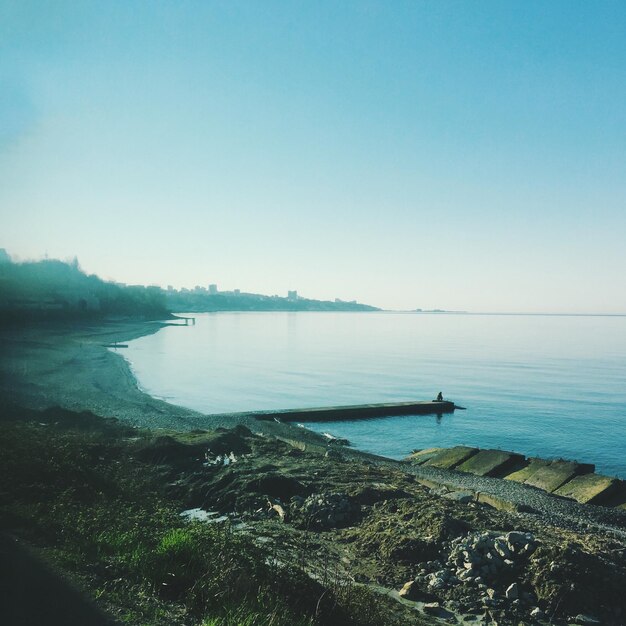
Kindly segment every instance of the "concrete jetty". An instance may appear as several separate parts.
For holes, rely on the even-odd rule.
[[[403,402],[357,405],[324,407],[253,412],[238,414],[262,420],[269,420],[274,419],[284,422],[309,422],[314,421],[318,422],[362,419],[366,418],[408,415],[419,415],[453,413],[456,407],[453,401],[438,401]]]

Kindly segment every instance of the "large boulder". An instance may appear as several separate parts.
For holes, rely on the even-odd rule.
[[[298,517],[302,525],[313,529],[324,530],[348,526],[357,520],[361,507],[344,493],[326,493],[324,494],[314,494],[308,497],[301,502],[296,501],[292,503],[294,517]]]

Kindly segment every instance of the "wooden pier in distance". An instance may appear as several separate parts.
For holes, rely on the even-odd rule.
[[[318,422],[361,419],[377,417],[385,417],[405,415],[419,415],[453,413],[456,407],[453,401],[437,401],[403,402],[342,406],[282,410],[276,411],[266,411],[255,413],[246,413],[246,415],[262,420],[269,420],[273,419],[283,422]]]

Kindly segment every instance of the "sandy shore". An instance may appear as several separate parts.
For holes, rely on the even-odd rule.
[[[36,409],[57,406],[77,411],[89,410],[103,417],[114,416],[138,426],[187,429],[197,427],[191,421],[200,414],[152,398],[139,389],[127,363],[122,357],[104,346],[113,342],[122,342],[156,332],[164,325],[159,322],[133,322],[125,321],[82,326],[56,325],[3,330],[0,334],[0,347],[3,355],[0,361],[0,398]]]

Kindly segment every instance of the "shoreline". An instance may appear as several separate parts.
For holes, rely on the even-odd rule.
[[[0,345],[3,351],[1,363],[0,396],[4,401],[13,401],[29,408],[41,409],[56,405],[74,411],[90,411],[103,417],[114,416],[133,425],[155,428],[171,427],[174,420],[182,430],[192,427],[188,420],[200,414],[153,398],[140,390],[128,364],[122,356],[114,353],[102,344],[127,341],[157,332],[164,326],[165,322],[143,321],[117,321],[94,324],[68,325],[49,325],[0,331]]]
[[[227,413],[216,415],[209,415],[155,398],[141,390],[128,362],[122,355],[107,348],[105,344],[121,343],[152,334],[172,324],[168,321],[121,320],[79,324],[53,324],[0,329],[0,403],[7,404],[13,403],[38,410],[56,406],[78,412],[89,411],[101,417],[114,417],[133,426],[154,429],[187,431],[199,429],[231,428],[242,424],[257,433],[274,436],[287,441],[326,449],[328,441],[317,433],[287,424],[258,420],[250,414]]]
[[[0,331],[0,404],[16,404],[39,410],[55,406],[78,412],[89,411],[101,417],[114,417],[130,425],[154,430],[187,431],[246,426],[255,434],[273,437],[301,450],[322,454],[336,454],[347,460],[354,460],[397,469],[414,476],[419,481],[451,490],[470,490],[477,498],[482,494],[488,494],[505,505],[510,504],[517,510],[531,509],[535,512],[575,526],[596,525],[601,528],[607,524],[622,534],[626,526],[626,511],[586,505],[556,497],[523,484],[500,479],[463,473],[455,470],[419,466],[332,443],[318,433],[286,423],[258,420],[251,415],[231,413],[210,416],[157,399],[141,391],[129,365],[122,355],[114,353],[102,344],[128,341],[157,332],[168,323],[159,321],[127,320],[77,326],[56,325]]]

